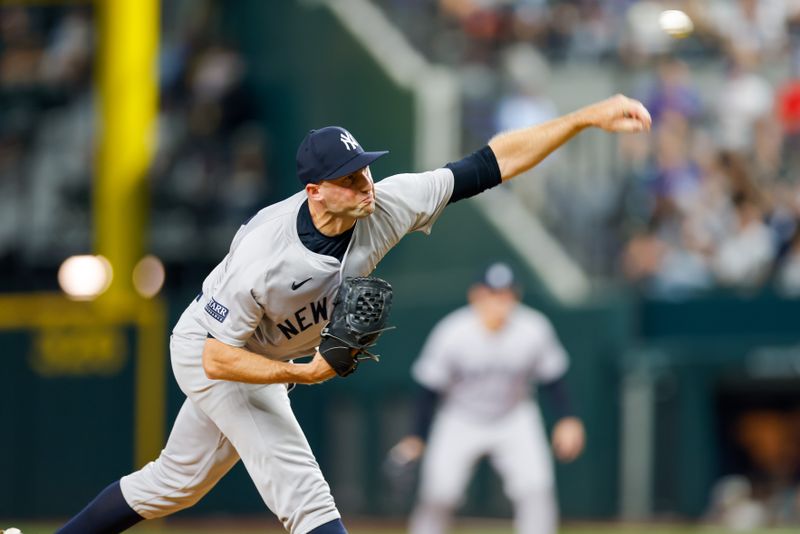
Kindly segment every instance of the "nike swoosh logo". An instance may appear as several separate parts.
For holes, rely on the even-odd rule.
[[[291,290],[296,290],[300,288],[304,284],[312,279],[312,276],[308,278],[298,283],[299,282],[293,282],[291,286]]]

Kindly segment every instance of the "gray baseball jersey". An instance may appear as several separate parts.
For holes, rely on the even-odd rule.
[[[145,519],[164,516],[196,503],[241,458],[264,501],[291,534],[302,534],[339,517],[332,495],[290,406],[285,384],[260,385],[209,379],[202,368],[202,352],[208,333],[224,343],[246,348],[267,358],[284,361],[313,353],[333,307],[333,298],[344,276],[367,276],[382,258],[406,233],[419,230],[427,233],[451,198],[454,180],[451,170],[444,168],[427,173],[394,175],[375,184],[375,212],[357,221],[343,261],[308,251],[297,235],[297,213],[307,196],[304,191],[262,210],[239,230],[225,259],[206,277],[201,294],[186,309],[172,333],[171,356],[176,381],[188,397],[177,417],[166,446],[157,460],[121,479],[120,486],[126,501]]]
[[[344,276],[367,276],[388,251],[407,233],[418,230],[429,233],[432,225],[446,205],[452,191],[453,177],[449,169],[441,169],[427,173],[396,175],[376,183],[376,209],[372,215],[356,223],[349,247],[341,264],[336,258],[311,252],[299,240],[296,224],[298,210],[307,197],[303,191],[281,202],[263,209],[236,234],[228,254],[206,279],[197,305],[189,307],[197,324],[188,331],[174,331],[180,335],[209,333],[222,342],[246,349],[272,359],[285,361],[300,356],[312,354],[333,307],[333,299]]]
[[[431,333],[418,360],[414,364],[412,371],[414,378],[425,387],[443,393],[444,408],[485,420],[494,420],[509,412],[521,401],[530,398],[532,382],[549,382],[563,375],[568,365],[566,353],[559,342],[549,321],[540,312],[519,303],[500,332],[491,332],[482,325],[478,316],[469,306],[456,310],[440,321]]]

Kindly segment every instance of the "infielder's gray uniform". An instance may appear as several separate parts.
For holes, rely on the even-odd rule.
[[[538,406],[531,398],[531,383],[550,382],[562,376],[568,368],[568,359],[549,321],[540,313],[519,303],[500,331],[492,332],[485,327],[476,312],[469,306],[459,309],[445,317],[433,330],[412,370],[415,380],[427,388],[442,394],[441,405],[434,420],[422,465],[419,501],[451,509],[459,503],[477,461],[487,455],[503,480],[505,492],[515,504],[522,502],[530,495],[552,492],[554,483],[551,457]],[[411,533],[421,534],[435,531],[421,515],[411,519]]]
[[[222,342],[282,361],[313,354],[333,307],[333,298],[345,276],[368,276],[380,260],[407,233],[419,230],[427,233],[450,199],[454,180],[452,171],[444,168],[427,173],[394,175],[375,184],[376,209],[371,216],[358,220],[342,263],[335,258],[310,252],[300,241],[296,228],[298,211],[307,197],[304,191],[264,209],[238,231],[228,254],[204,281],[201,295],[185,310],[171,336],[172,366],[179,386],[188,397],[178,415],[165,448],[158,459],[120,481],[125,500],[145,519],[160,517],[195,504],[241,458],[265,503],[291,533],[302,534],[341,516],[290,405],[286,384],[259,385],[207,379],[200,359],[208,333]]]

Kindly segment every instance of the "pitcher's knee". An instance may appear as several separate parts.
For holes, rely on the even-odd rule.
[[[162,456],[157,460],[148,464],[140,470],[121,479],[120,484],[124,496],[132,508],[143,517],[150,519],[163,517],[194,505],[213,487],[214,483],[202,476],[198,476],[197,470],[182,469]]]

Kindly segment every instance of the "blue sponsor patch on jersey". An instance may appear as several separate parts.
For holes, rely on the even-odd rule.
[[[229,311],[225,306],[219,303],[212,298],[205,306],[205,312],[221,323],[225,320],[228,315]]]

